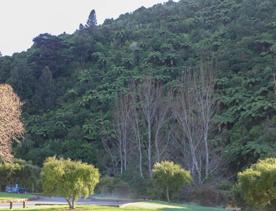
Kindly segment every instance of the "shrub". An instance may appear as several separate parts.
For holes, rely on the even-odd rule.
[[[103,176],[105,177],[102,177],[99,183],[96,188],[96,193],[105,194],[109,193],[110,195],[113,191],[114,187],[114,177],[107,176]]]
[[[270,206],[276,206],[275,201],[276,203],[276,158],[268,158],[263,160],[258,161],[257,164],[253,165],[249,168],[238,174],[238,182],[236,188],[243,198],[248,205],[257,207],[261,207],[262,209],[267,208]]]
[[[59,196],[64,196],[70,208],[74,209],[76,200],[81,197],[87,197],[92,194],[95,188],[99,181],[100,175],[98,169],[91,165],[86,164],[79,161],[73,161],[69,159],[66,160],[62,159],[57,159],[53,157],[47,159],[44,163],[42,170],[42,182],[43,190],[44,194],[52,196],[54,195]]]
[[[228,202],[230,198],[229,194],[232,192],[228,191],[224,191],[219,189],[216,184],[207,183],[207,184],[198,185],[196,186],[190,187],[182,192],[183,197],[179,199],[183,200],[188,201],[207,206],[212,206],[216,205],[219,206],[224,205]]]
[[[0,164],[0,185],[2,190],[8,185],[12,185],[19,184],[19,186],[24,188],[32,192],[41,190],[40,189],[40,168],[31,164],[31,163],[27,162],[23,160],[16,159],[11,163],[4,163]]]
[[[122,197],[125,197],[130,195],[130,188],[128,184],[120,178],[116,177],[104,176],[101,180],[96,189],[96,192],[102,194],[109,194]]]
[[[181,168],[181,166],[169,161],[163,161],[155,164],[153,168],[153,178],[154,186],[158,188],[160,194],[166,195],[167,202],[168,200],[169,202],[170,198],[170,197],[173,192],[178,192],[183,186],[191,183],[192,182],[192,178],[189,171],[187,171]]]

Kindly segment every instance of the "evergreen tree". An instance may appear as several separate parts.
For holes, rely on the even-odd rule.
[[[83,24],[80,24],[79,26],[79,30],[83,30],[85,28]]]
[[[86,26],[89,27],[93,27],[97,25],[97,22],[96,13],[94,9],[90,12],[90,14],[88,18]]]

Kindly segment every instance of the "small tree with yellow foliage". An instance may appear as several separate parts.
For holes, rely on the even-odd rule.
[[[269,209],[269,207],[276,207],[276,158],[269,158],[262,160],[258,161],[257,164],[253,165],[249,168],[238,174],[238,182],[236,186],[237,191],[239,192],[245,201],[249,206],[258,207],[262,210]]]
[[[84,163],[80,161],[73,161],[69,159],[56,159],[55,156],[47,159],[44,163],[42,170],[42,186],[44,194],[52,196],[63,196],[66,200],[70,208],[73,209],[75,208],[75,202],[81,197],[87,197],[93,193],[96,186],[99,182],[100,175],[98,169],[91,165]]]
[[[176,164],[171,161],[163,161],[159,163],[155,163],[154,167],[153,168],[153,180],[155,187],[159,188],[159,193],[167,195],[166,196],[167,201],[170,201],[171,195],[174,192],[176,192],[185,185],[191,184],[192,182],[192,178],[189,171],[183,169],[180,165]]]

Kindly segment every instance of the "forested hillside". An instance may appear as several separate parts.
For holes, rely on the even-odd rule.
[[[144,177],[150,176],[153,163],[160,160],[173,160],[195,173],[198,183],[202,183],[220,175],[231,179],[238,171],[264,157],[276,156],[276,78],[276,0],[182,0],[177,3],[173,1],[147,9],[142,7],[130,14],[121,15],[117,20],[108,19],[101,25],[96,25],[96,17],[91,14],[87,25],[81,25],[75,33],[55,36],[45,33],[33,39],[34,45],[25,52],[0,57],[0,83],[11,84],[24,103],[23,108],[23,115],[26,132],[22,143],[14,143],[14,150],[17,157],[32,161],[40,166],[45,158],[54,155],[76,159],[95,164],[101,171],[103,175],[132,175]],[[194,104],[203,103],[204,112]],[[189,89],[198,91],[190,93]]]

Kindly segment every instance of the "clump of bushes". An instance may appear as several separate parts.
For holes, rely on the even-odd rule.
[[[96,190],[97,193],[105,195],[118,196],[124,197],[129,195],[130,193],[130,188],[128,184],[129,183],[124,182],[121,178],[117,177],[103,176],[105,177],[102,177],[100,182],[97,187]]]
[[[194,203],[203,205],[208,206],[212,206],[217,205],[219,206],[224,205],[228,202],[230,197],[228,196],[230,191],[224,191],[219,188],[216,184],[207,183],[200,185],[191,187],[187,189],[182,192],[182,197],[185,201],[189,201]]]
[[[24,188],[29,192],[33,192],[40,191],[41,187],[40,178],[40,168],[36,166],[29,162],[23,160],[17,159],[16,158],[13,162],[9,163],[8,162],[4,163],[0,163],[0,186],[2,191],[4,191],[5,187],[9,185],[14,185],[19,183],[20,187]]]
[[[153,184],[156,189],[157,189],[157,193],[160,194],[161,198],[166,198],[167,201],[171,201],[170,200],[173,195],[173,194],[177,194],[182,187],[186,185],[188,185],[192,183],[192,178],[189,171],[187,171],[181,168],[181,166],[170,161],[163,161],[155,164],[153,168]]]
[[[262,210],[268,210],[272,209],[276,207],[276,158],[267,158],[259,161],[254,165],[238,174],[238,180],[237,184],[235,188],[236,195],[244,200],[247,206],[252,207],[259,208]]]

